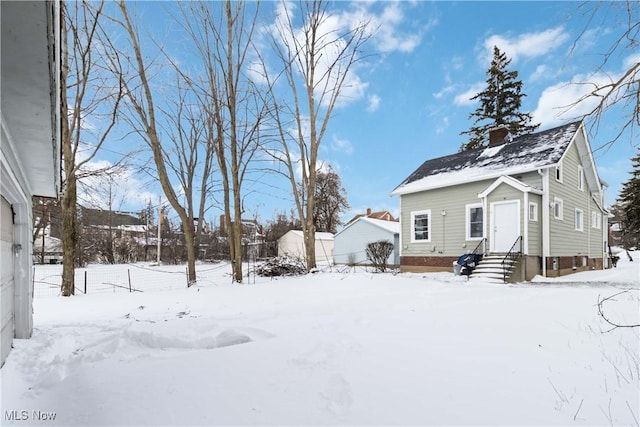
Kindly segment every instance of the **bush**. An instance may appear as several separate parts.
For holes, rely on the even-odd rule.
[[[378,271],[382,272],[386,271],[387,265],[387,260],[394,250],[394,245],[390,241],[384,240],[368,243],[366,249],[366,255],[369,260],[372,264]]]
[[[281,257],[270,258],[262,264],[256,267],[255,271],[258,275],[268,277],[302,275],[307,273],[306,265],[301,260],[285,256],[279,256]]]

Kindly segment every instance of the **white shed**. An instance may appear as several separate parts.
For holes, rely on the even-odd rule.
[[[0,316],[1,320],[0,367],[9,354],[14,338],[30,338],[33,329],[32,304],[32,196],[56,197],[60,182],[59,93],[60,83],[59,2],[30,1],[16,2],[1,1],[0,6],[1,74],[0,143]]]
[[[399,265],[399,240],[400,226],[399,222],[382,220],[365,217],[361,217],[350,223],[343,229],[334,236],[334,251],[335,249],[334,262],[337,264],[368,264],[369,260],[367,259],[365,250],[368,243],[383,240],[391,241],[394,245],[394,251],[390,256],[387,262],[390,265]]]
[[[286,255],[301,259],[305,259],[305,253],[303,232],[300,230],[290,230],[281,237],[278,241],[278,256]],[[333,259],[334,247],[334,234],[326,232],[315,232],[315,243],[316,263],[331,263]]]

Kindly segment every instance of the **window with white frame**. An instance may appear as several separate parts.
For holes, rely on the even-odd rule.
[[[563,180],[563,175],[562,164],[560,163],[557,164],[555,171],[555,177],[558,182],[562,182]]]
[[[483,211],[482,204],[470,204],[466,206],[466,240],[478,240],[482,239],[483,235]]]
[[[594,228],[599,229],[601,228],[602,218],[601,213],[594,211],[592,211],[591,222],[591,227]]]
[[[528,213],[529,221],[537,222],[538,220],[538,207],[537,203],[533,202],[529,202]]]
[[[430,210],[425,210],[423,211],[417,211],[411,213],[411,242],[430,242],[430,229],[431,217]]]
[[[579,231],[583,231],[583,211],[579,209],[575,209],[575,230]]]
[[[578,165],[578,189],[582,191],[584,191],[584,170],[582,166]]]
[[[563,218],[563,200],[559,198],[555,197],[554,199],[553,208],[553,214],[555,219],[562,220]]]

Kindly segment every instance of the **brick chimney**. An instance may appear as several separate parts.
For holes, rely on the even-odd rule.
[[[502,143],[506,142],[507,137],[509,134],[508,128],[505,126],[500,126],[489,130],[489,146],[498,145],[502,144]]]
[[[371,208],[367,208],[366,215],[368,217],[370,216],[372,212]]]

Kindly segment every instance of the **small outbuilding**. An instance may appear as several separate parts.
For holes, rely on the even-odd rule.
[[[399,265],[399,242],[400,226],[399,222],[377,219],[361,216],[351,222],[335,235],[334,240],[334,247],[335,251],[334,260],[335,264],[369,264],[366,254],[366,248],[368,243],[384,240],[388,241],[394,244],[394,250],[387,260],[387,265]]]
[[[281,237],[278,241],[278,256],[289,256],[301,259],[305,259],[304,233],[300,230],[290,230]],[[326,232],[315,232],[315,243],[316,263],[331,263],[333,259],[334,247],[334,234]]]

